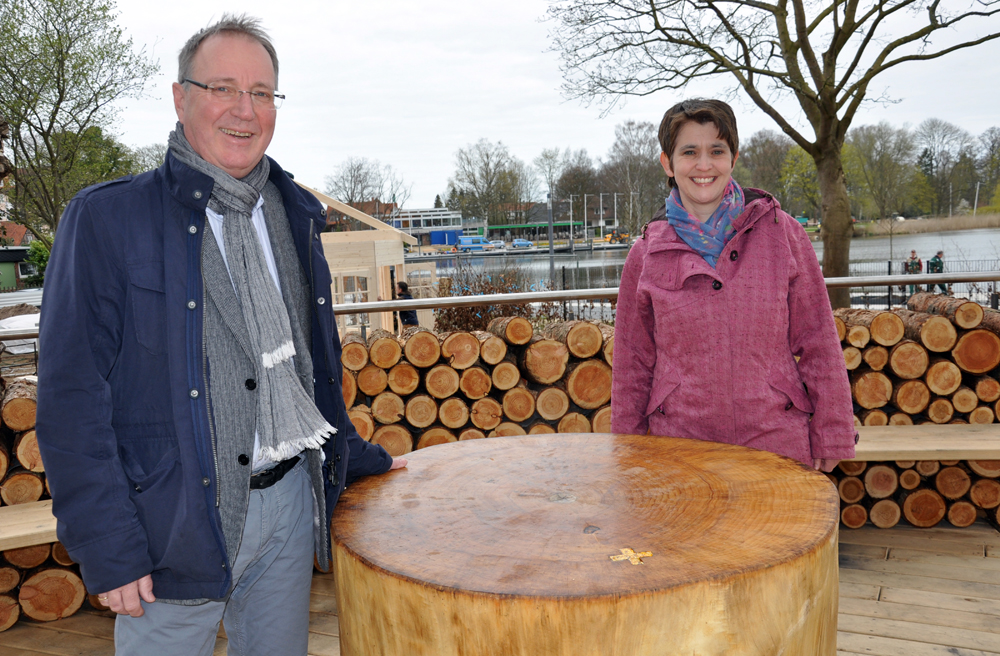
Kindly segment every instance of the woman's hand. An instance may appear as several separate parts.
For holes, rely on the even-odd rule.
[[[813,467],[819,471],[826,472],[831,472],[837,466],[840,461],[839,460],[823,459],[813,459]]]

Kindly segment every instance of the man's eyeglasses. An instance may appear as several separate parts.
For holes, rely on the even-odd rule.
[[[255,91],[240,90],[227,86],[213,86],[185,78],[183,82],[192,84],[209,92],[214,100],[227,103],[236,103],[243,94],[249,94],[253,105],[263,109],[276,109],[280,107],[285,96],[277,93],[259,90]]]

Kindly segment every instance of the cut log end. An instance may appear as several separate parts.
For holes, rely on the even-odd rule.
[[[37,621],[53,621],[73,615],[80,607],[86,597],[86,591],[80,577],[68,569],[52,568],[39,571],[26,579],[20,589],[18,600],[25,615]]]
[[[917,527],[928,528],[936,525],[945,517],[947,508],[944,498],[934,490],[926,489],[919,489],[908,494],[904,500],[903,513],[908,522]]]
[[[380,445],[388,452],[390,456],[397,457],[410,453],[413,449],[413,441],[412,436],[406,428],[398,424],[389,424],[376,429],[372,437],[371,442]]]
[[[876,527],[885,529],[890,528],[898,524],[902,516],[902,511],[898,504],[894,501],[890,499],[883,499],[873,504],[869,514],[869,518]]]
[[[867,510],[862,506],[858,504],[852,504],[844,507],[841,512],[841,521],[846,527],[854,529],[860,528],[866,524],[868,517]]]
[[[975,506],[967,501],[957,501],[948,506],[947,517],[948,521],[954,526],[960,528],[964,528],[973,524],[977,517],[977,512]]]

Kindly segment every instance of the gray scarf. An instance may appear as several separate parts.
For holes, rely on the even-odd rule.
[[[323,417],[298,380],[292,359],[295,351],[288,313],[268,268],[251,216],[269,176],[269,162],[265,156],[245,178],[236,179],[205,160],[194,151],[185,137],[182,124],[178,123],[168,140],[169,148],[182,163],[213,178],[214,184],[208,207],[223,216],[223,231],[227,265],[250,337],[251,346],[257,358],[258,380],[257,426],[262,458],[278,462],[299,454],[304,449],[319,449],[336,430]]]

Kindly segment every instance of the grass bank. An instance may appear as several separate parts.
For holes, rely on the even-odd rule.
[[[905,221],[858,223],[854,225],[854,237],[886,236],[890,234],[896,235],[954,231],[987,228],[1000,228],[1000,214],[995,213],[989,214],[978,213],[975,217],[969,215],[923,219],[910,219]]]

